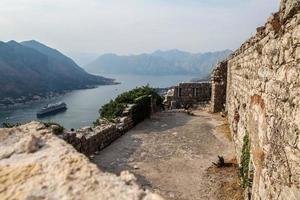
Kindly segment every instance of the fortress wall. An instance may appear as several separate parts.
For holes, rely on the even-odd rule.
[[[249,136],[250,144],[250,153],[251,157],[248,165],[249,169],[247,174],[249,182],[249,189],[253,199],[300,199],[300,0],[281,0],[280,11],[269,17],[265,26],[257,28],[257,34],[245,42],[228,60],[226,109],[228,112],[228,119],[233,136],[236,148],[237,158],[240,164],[244,164],[247,145],[243,145]]]

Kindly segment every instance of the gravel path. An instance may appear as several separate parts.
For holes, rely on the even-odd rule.
[[[93,160],[102,170],[118,174],[124,170],[128,170],[136,175],[137,181],[143,188],[148,189],[160,194],[166,199],[185,200],[212,199],[241,199],[241,194],[238,182],[237,170],[236,166],[219,169],[212,166],[212,162],[216,162],[218,154],[224,156],[226,161],[234,159],[234,149],[233,145],[226,136],[225,132],[229,132],[224,124],[224,119],[217,115],[210,114],[204,111],[194,111],[195,116],[191,116],[184,113],[174,113],[166,112],[158,113],[140,124],[95,156]]]

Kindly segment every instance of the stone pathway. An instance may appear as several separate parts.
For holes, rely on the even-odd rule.
[[[204,111],[194,111],[195,116],[191,116],[184,113],[170,113],[166,112],[158,113],[140,124],[95,156],[93,160],[102,170],[117,174],[122,171],[127,170],[136,175],[138,184],[143,188],[151,190],[170,200],[227,199],[241,199],[241,193],[237,173],[237,168],[234,166],[219,169],[212,166],[212,162],[217,162],[217,156],[220,155],[224,156],[226,160],[233,160],[234,156],[234,147],[224,133],[228,132],[224,123],[224,119],[217,115],[210,114]]]

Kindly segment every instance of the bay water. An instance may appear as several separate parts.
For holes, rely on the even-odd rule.
[[[179,76],[156,76],[134,75],[114,75],[108,74],[101,76],[117,79],[115,80],[121,84],[115,85],[106,85],[91,89],[75,90],[60,96],[54,99],[41,101],[41,102],[28,103],[17,107],[0,109],[0,125],[4,122],[15,123],[25,123],[34,120],[49,122],[57,122],[69,129],[73,128],[75,129],[86,126],[91,126],[93,121],[95,121],[99,116],[99,110],[101,106],[113,99],[119,94],[137,87],[149,84],[151,87],[160,88],[170,87],[179,83],[180,82],[189,82],[192,78],[196,78],[198,77],[185,75]],[[36,112],[49,103],[55,103],[61,101],[66,103],[68,108],[65,112],[43,118],[42,120],[36,118]]]

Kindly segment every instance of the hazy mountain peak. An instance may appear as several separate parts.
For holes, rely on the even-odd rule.
[[[65,56],[61,53],[36,41],[26,41],[21,44],[14,41],[10,41],[6,43],[0,43],[5,45],[0,45],[0,86],[0,98],[11,97],[17,97],[38,94],[44,94],[48,92],[68,90],[84,88],[94,85],[111,83],[111,80],[102,77],[91,75],[87,73],[77,65],[69,58]]]
[[[11,46],[20,46],[20,44],[14,40],[11,40],[6,43],[7,44]]]
[[[113,54],[105,54],[99,57],[94,61],[85,67],[87,70],[92,73],[124,74],[167,75],[175,75],[190,74],[197,75],[202,77],[206,76],[211,73],[213,66],[219,61],[224,59],[228,57],[232,52],[227,50],[215,52],[203,53],[196,54],[183,51],[176,49],[172,49],[166,51],[158,50],[150,54],[144,54],[125,56],[120,56]]]
[[[40,52],[41,53],[46,55],[54,61],[61,62],[63,62],[71,64],[79,70],[83,71],[74,61],[57,50],[53,48],[47,46],[39,42],[34,40],[29,40],[31,41],[25,41],[21,42],[22,45]]]
[[[29,43],[37,45],[45,46],[45,45],[41,43],[36,40],[27,40],[29,41],[24,41],[20,43]]]
[[[61,53],[57,50],[47,46],[46,45],[39,42],[35,40],[31,40],[27,41],[24,41],[20,43],[20,44],[30,48],[32,48],[46,54],[52,53],[53,55],[53,53],[62,55],[62,53]]]
[[[106,53],[101,56],[119,56],[117,54],[111,53]]]
[[[178,49],[171,49],[169,50],[164,50],[166,51],[161,50],[157,50],[152,53],[153,54],[167,54],[165,53],[174,54],[182,54],[189,53]]]

